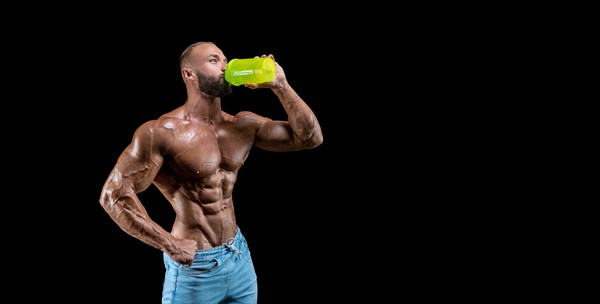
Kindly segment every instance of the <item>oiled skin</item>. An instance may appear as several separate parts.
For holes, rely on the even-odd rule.
[[[186,85],[187,99],[182,106],[153,120],[143,123],[135,132],[131,142],[123,151],[109,175],[101,191],[100,204],[123,231],[149,245],[164,251],[175,261],[189,267],[197,249],[206,249],[218,246],[235,236],[237,227],[232,193],[237,180],[237,174],[254,145],[267,151],[282,152],[311,149],[320,145],[324,141],[319,123],[314,113],[288,83],[283,69],[276,63],[276,78],[270,83],[245,85],[251,89],[271,89],[277,97],[288,115],[287,121],[277,121],[246,111],[231,115],[221,110],[221,97],[211,96],[200,90],[199,79],[194,71],[198,70],[207,76],[223,78],[227,59],[219,48],[210,42],[195,46],[187,63],[181,67],[182,78]],[[150,218],[138,196],[140,192],[146,190],[151,184],[155,185],[172,205],[176,215],[171,231],[167,231]],[[257,191],[266,195],[269,191]],[[255,200],[262,200],[259,195]]]

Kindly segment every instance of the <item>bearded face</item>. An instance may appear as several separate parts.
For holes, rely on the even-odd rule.
[[[208,95],[216,97],[223,97],[228,95],[232,93],[232,85],[228,83],[220,77],[212,77],[204,74],[198,70],[195,71],[199,79],[199,87],[200,91]]]

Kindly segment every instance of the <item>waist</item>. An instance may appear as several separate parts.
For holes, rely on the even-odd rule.
[[[238,227],[234,236],[228,239],[223,243],[221,245],[213,246],[207,243],[204,248],[200,248],[196,250],[196,255],[209,255],[217,253],[217,254],[222,252],[226,250],[230,250],[232,247],[236,247],[241,245],[241,244],[245,245],[246,241],[244,236]]]

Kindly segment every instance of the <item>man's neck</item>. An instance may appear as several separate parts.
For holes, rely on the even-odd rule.
[[[221,97],[214,97],[203,94],[193,97],[188,97],[184,107],[185,116],[199,120],[214,123],[218,122],[222,119],[221,106]]]

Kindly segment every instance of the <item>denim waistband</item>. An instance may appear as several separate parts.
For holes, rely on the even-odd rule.
[[[230,252],[241,254],[240,248],[241,249],[245,248],[246,244],[245,245],[246,241],[239,228],[238,227],[236,234],[233,238],[228,239],[226,242],[219,246],[214,247],[209,249],[200,250],[196,250],[195,254],[194,261],[200,261],[213,259],[214,257]]]

